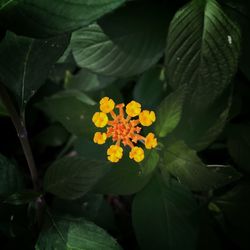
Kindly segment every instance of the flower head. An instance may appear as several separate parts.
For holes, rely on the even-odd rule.
[[[139,125],[149,126],[156,120],[155,113],[152,111],[145,110],[141,112],[141,104],[137,102],[132,101],[126,105],[126,106],[122,103],[115,105],[114,101],[107,97],[105,97],[100,100],[100,108],[101,112],[97,112],[93,115],[92,120],[96,127],[104,128],[107,125],[106,133],[96,132],[94,136],[93,141],[98,144],[104,144],[108,138],[112,138],[112,140],[116,144],[110,146],[107,151],[108,160],[112,162],[118,162],[122,158],[123,154],[123,149],[120,144],[122,144],[131,148],[129,155],[130,159],[132,159],[137,162],[143,161],[144,157],[144,152],[142,148],[135,145],[139,142],[143,143],[147,149],[151,149],[157,147],[157,139],[155,138],[153,133],[150,133],[145,137],[140,134],[142,127]],[[114,108],[118,109],[118,113],[114,111]],[[126,115],[124,110],[124,106],[126,110]],[[136,116],[140,116],[136,118]]]

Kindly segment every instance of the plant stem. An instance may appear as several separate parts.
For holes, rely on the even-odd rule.
[[[32,152],[28,138],[27,131],[25,126],[25,122],[24,117],[19,116],[13,103],[7,91],[3,85],[4,84],[0,83],[0,96],[2,100],[2,101],[6,108],[15,127],[18,136],[27,161],[33,185],[35,191],[39,191],[38,179],[38,175],[33,156]]]

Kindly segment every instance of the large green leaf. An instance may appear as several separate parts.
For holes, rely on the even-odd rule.
[[[174,88],[184,84],[188,85],[190,89],[190,95],[188,101],[193,110],[200,109],[200,106],[205,106],[211,104],[225,89],[229,85],[236,70],[237,66],[240,49],[240,32],[236,25],[231,20],[223,11],[217,1],[213,0],[207,0],[203,1],[193,0],[177,13],[171,23],[168,36],[166,54],[166,73],[170,85]]]
[[[168,183],[165,183],[159,178],[153,178],[149,184],[140,192],[136,194],[132,208],[132,218],[135,231],[138,242],[142,250],[162,249],[171,250],[191,250],[195,249],[197,233],[196,228],[196,223],[192,219],[192,215],[197,208],[197,204],[189,191],[175,181],[170,179]]]
[[[222,130],[226,122],[231,102],[231,90],[230,85],[233,76],[237,68],[237,64],[240,50],[240,32],[238,28],[228,16],[223,11],[218,3],[214,0],[205,0],[203,1],[193,0],[177,13],[171,23],[169,30],[166,54],[166,76],[169,84],[175,89],[182,85],[187,84],[187,92],[186,99],[184,103],[183,115],[176,132],[176,137],[181,139],[197,150],[202,150],[215,140],[218,135]]]
[[[11,162],[4,156],[0,154],[0,196],[3,196],[7,195],[20,191],[23,187],[23,180],[22,176],[15,165]]]
[[[237,180],[242,176],[233,168],[228,166],[221,166],[222,170],[219,166],[209,167],[205,165],[197,155],[195,151],[186,146],[181,140],[165,148],[164,159],[164,163],[162,166],[162,171],[168,175],[168,171],[175,176],[183,184],[187,186],[191,189],[197,191],[203,191],[224,186]]]
[[[165,5],[146,2],[131,2],[122,8],[101,20],[98,24],[93,24],[86,28],[81,29],[73,33],[71,43],[74,57],[79,66],[101,74],[113,76],[126,77],[142,72],[157,62],[162,55],[164,50],[168,20],[170,15],[166,12]]]
[[[175,128],[178,124],[181,118],[183,106],[183,104],[186,92],[186,85],[182,86],[178,89],[165,98],[160,105],[157,112],[157,118],[155,126],[155,130],[156,134],[160,137],[164,137],[174,130]]]
[[[109,165],[108,162],[99,161],[95,160],[89,160],[79,157],[67,157],[59,160],[54,163],[50,166],[46,172],[44,179],[44,185],[45,191],[52,193],[57,196],[61,198],[68,199],[75,199],[80,197],[87,193],[97,182],[109,169]]]
[[[73,218],[53,218],[53,221],[49,227],[50,228],[46,228],[41,232],[36,245],[36,250],[52,250],[56,249],[65,250],[71,250],[75,249],[82,250],[121,250],[121,248],[115,240],[106,232],[101,228],[92,223],[80,218],[79,219]]]
[[[52,0],[54,1],[46,0],[0,0],[0,16],[1,24],[7,28],[12,30],[19,34],[35,37],[44,37],[51,36],[73,30],[89,24],[105,14],[115,9],[125,2],[124,0],[90,0],[92,1],[84,0]]]
[[[69,35],[46,40],[39,40],[18,36],[8,31],[5,37],[0,44],[0,77],[2,82],[9,88],[16,99],[21,111],[23,111],[25,106],[29,99],[45,81],[51,67],[54,64],[64,51],[68,44]]]
[[[106,194],[129,195],[137,192],[142,189],[151,178],[152,174],[157,166],[159,160],[159,156],[157,152],[153,150],[151,150],[145,153],[145,159],[139,164],[134,163],[133,161],[127,158],[129,156],[125,155],[123,160],[119,164],[114,164],[110,172],[105,175],[98,183],[94,190],[99,193]]]
[[[74,90],[69,90],[71,91],[66,91],[60,92],[53,96],[45,99],[41,102],[37,104],[37,107],[42,110],[51,118],[59,122],[70,132],[74,134],[82,136],[83,135],[90,134],[92,135],[96,129],[92,121],[92,117],[94,112],[98,111],[94,101],[82,93]]]

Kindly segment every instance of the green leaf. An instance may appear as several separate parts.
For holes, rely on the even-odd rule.
[[[99,181],[94,189],[95,192],[105,194],[127,195],[135,193],[142,189],[148,182],[151,178],[152,174],[157,166],[159,160],[159,156],[157,152],[153,150],[151,150],[145,153],[145,158],[140,165],[135,163],[124,155],[124,159],[120,162],[113,165],[111,171],[108,173]]]
[[[0,154],[0,196],[4,196],[9,195],[13,193],[17,192],[21,190],[23,186],[23,179],[19,171],[15,165],[11,162],[4,156]]]
[[[96,73],[105,75],[121,77],[126,77],[135,75],[144,71],[157,62],[163,54],[165,44],[166,34],[169,16],[165,8],[161,4],[157,4],[144,2],[132,2],[117,11],[100,20],[99,24],[93,24],[86,28],[83,28],[73,33],[71,43],[73,54],[77,63],[80,67],[88,69]]]
[[[14,205],[21,205],[26,204],[30,202],[34,201],[41,196],[41,193],[36,192],[31,190],[27,190],[23,191],[12,194],[5,199],[4,202],[5,203],[11,204]]]
[[[157,117],[155,126],[155,130],[156,134],[160,137],[164,137],[166,136],[175,129],[179,122],[181,118],[183,106],[183,104],[186,92],[186,86],[184,85],[169,95],[163,100],[158,109],[157,113]]]
[[[101,161],[93,160],[89,160],[79,157],[70,157],[66,158],[62,158],[51,165],[48,169],[45,174],[44,181],[44,187],[45,191],[52,193],[57,196],[64,199],[74,199],[78,198],[82,196],[92,189],[92,188],[97,182],[109,169],[109,163]]]
[[[134,99],[140,103],[145,108],[152,108],[157,107],[164,95],[165,87],[165,83],[163,78],[162,80],[163,71],[161,67],[153,67],[144,73],[139,79],[134,89],[133,94]]]
[[[82,136],[83,135],[90,134],[92,135],[96,129],[92,122],[92,118],[93,114],[97,111],[97,108],[94,101],[84,94],[78,91],[74,90],[70,90],[66,91],[60,92],[53,96],[45,99],[41,102],[36,105],[39,109],[44,111],[49,117],[59,122],[70,132],[74,134]]]
[[[52,1],[48,0],[1,0],[0,5],[0,16],[1,24],[8,29],[13,30],[15,33],[35,37],[45,37],[52,36],[69,31],[71,31],[86,25],[96,20],[102,16],[118,7],[126,1],[122,0],[93,0],[89,1],[85,0],[56,0]]]
[[[187,84],[190,89],[190,95],[188,99],[188,104],[194,110],[210,105],[228,86],[232,80],[237,68],[240,49],[240,32],[238,28],[223,11],[217,1],[213,0],[204,0],[201,5],[197,0],[193,0],[183,8],[177,12],[170,25],[168,36],[166,54],[166,74],[169,84],[176,89],[179,85]]]
[[[239,124],[233,125],[235,124],[231,124],[227,127],[226,131],[228,136],[228,139],[227,144],[229,152],[235,163],[237,163],[240,168],[248,173],[250,173],[250,169],[249,162],[250,158],[249,154],[250,146],[250,124]]]
[[[165,149],[164,156],[164,163],[162,166],[162,171],[168,175],[168,171],[172,174],[183,184],[187,186],[191,189],[197,191],[206,191],[212,189],[218,188],[229,184],[238,180],[241,176],[234,168],[227,166],[206,166],[197,155],[195,151],[189,148],[186,144],[181,141],[176,142]]]
[[[115,81],[115,78],[107,77],[95,74],[87,70],[83,69],[82,69],[75,75],[71,75],[69,78],[65,87],[68,89],[75,89],[80,90],[86,92],[102,90]]]
[[[0,44],[0,76],[1,80],[12,93],[16,99],[21,111],[23,111],[27,102],[30,98],[41,86],[45,81],[52,65],[54,64],[64,51],[68,43],[69,36],[67,35],[46,40],[37,40],[25,37],[18,36],[8,31],[5,37]]]
[[[175,181],[170,179],[168,183],[164,183],[158,176],[151,179],[151,181],[141,192],[137,193],[134,199],[132,209],[132,218],[137,240],[142,250],[162,249],[173,250],[191,250],[195,249],[197,233],[195,222],[191,216],[197,208],[197,205],[191,193]]]
[[[67,250],[71,250],[75,249],[82,250],[121,250],[121,249],[117,242],[107,233],[101,228],[92,223],[80,218],[79,219],[73,218],[53,218],[53,222],[48,229],[47,227],[41,232],[35,248],[37,250],[50,250],[54,249]]]

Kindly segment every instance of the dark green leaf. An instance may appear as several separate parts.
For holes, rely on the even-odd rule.
[[[238,28],[223,11],[217,1],[213,0],[206,0],[199,4],[199,1],[193,0],[177,13],[171,23],[169,30],[166,54],[166,75],[169,83],[174,89],[183,84],[187,84],[190,89],[190,95],[188,102],[192,109],[200,109],[200,106],[204,107],[212,103],[226,88],[230,83],[237,68],[238,59],[240,50],[240,32]]]
[[[82,135],[87,133],[92,135],[96,129],[92,121],[92,117],[95,112],[98,111],[96,106],[94,106],[95,102],[84,94],[74,90],[70,90],[72,91],[67,91],[61,92],[49,98],[45,98],[43,102],[37,104],[37,107],[44,111],[51,118],[59,122],[70,132],[77,135]]]
[[[163,69],[160,67],[154,67],[143,74],[139,79],[135,87],[133,92],[133,96],[135,100],[141,103],[144,108],[152,108],[157,107],[164,95],[165,85],[163,77]]]
[[[237,180],[242,176],[233,168],[228,166],[206,166],[197,155],[195,151],[187,147],[182,141],[179,141],[165,148],[164,159],[164,163],[162,166],[162,171],[168,173],[169,172],[175,176],[176,176],[179,181],[193,190],[198,191],[207,190],[224,186]],[[223,169],[222,171],[220,167]]]
[[[44,187],[45,191],[52,193],[57,196],[64,199],[74,199],[78,198],[82,196],[92,189],[92,188],[103,175],[110,169],[108,162],[99,161],[95,160],[88,160],[83,158],[77,157],[70,157],[66,158],[63,158],[57,161],[50,166],[46,172],[44,180]]]
[[[45,81],[51,67],[57,60],[67,47],[69,36],[64,36],[46,40],[37,40],[25,37],[18,36],[8,31],[0,46],[0,77],[2,82],[9,88],[16,99],[21,111],[23,111],[26,104],[30,98],[41,86]]]
[[[13,193],[17,192],[21,190],[23,186],[23,179],[19,171],[16,166],[12,163],[4,156],[0,154],[0,196],[4,196],[9,195]]]
[[[111,171],[100,180],[94,190],[99,193],[105,194],[109,194],[126,195],[135,193],[142,189],[150,179],[157,165],[159,160],[159,156],[157,152],[153,150],[146,152],[144,161],[140,165],[135,163],[124,155],[124,159],[119,163],[113,165]]]
[[[115,79],[110,77],[107,77],[95,74],[87,70],[83,69],[82,69],[75,75],[71,75],[69,78],[65,87],[68,89],[77,89],[86,92],[101,90],[103,89],[115,81]]]
[[[79,219],[73,218],[57,218],[52,220],[53,222],[50,227],[45,229],[41,233],[37,242],[36,246],[36,250],[51,250],[55,249],[66,250],[71,250],[75,249],[82,250],[121,250],[121,249],[117,242],[101,228],[92,223],[80,218]]]
[[[159,177],[157,178],[153,178],[149,184],[140,192],[135,197],[132,208],[132,219],[137,239],[141,249],[146,250],[158,249],[177,250],[191,250],[195,249],[197,235],[195,221],[193,221],[191,217],[197,207],[196,203],[191,193],[175,181],[170,179],[168,183],[163,183]]]
[[[131,76],[142,72],[157,62],[162,55],[165,45],[166,34],[169,16],[161,4],[157,4],[144,2],[131,2],[122,8],[101,20],[98,24],[93,24],[86,28],[81,29],[73,33],[71,43],[74,57],[79,66],[100,74],[112,76],[125,77]]]
[[[183,102],[185,97],[186,91],[186,85],[182,86],[178,89],[165,98],[160,105],[157,112],[157,117],[155,126],[155,130],[156,134],[160,137],[164,137],[166,136],[175,129],[179,122],[181,118],[183,106]]]
[[[115,9],[125,2],[124,0],[93,0],[89,1],[85,0],[42,0],[1,0],[0,5],[0,16],[1,24],[7,28],[12,30],[16,33],[28,36],[37,37],[44,37],[51,36],[73,30],[89,24],[105,14]]]

